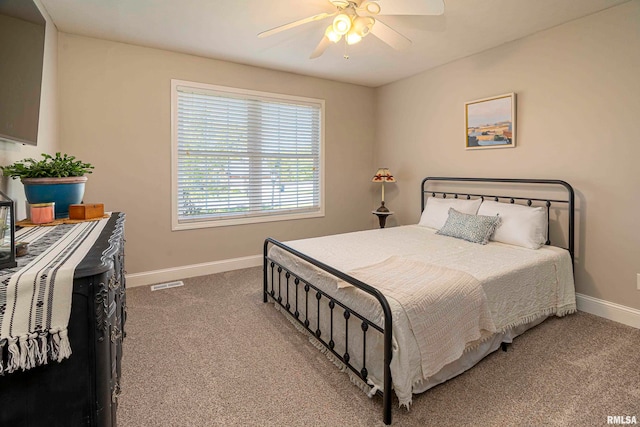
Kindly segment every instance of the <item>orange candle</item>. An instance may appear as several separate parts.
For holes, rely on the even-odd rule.
[[[55,205],[54,201],[49,203],[31,204],[30,207],[30,212],[31,222],[34,224],[42,224],[46,223],[53,222],[55,218],[54,210]]]

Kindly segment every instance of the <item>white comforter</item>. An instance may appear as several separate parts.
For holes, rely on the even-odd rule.
[[[358,276],[358,271],[387,260],[392,256],[429,265],[434,265],[467,273],[479,281],[485,294],[496,331],[505,331],[513,327],[550,314],[563,315],[575,311],[575,298],[571,260],[567,250],[547,246],[534,250],[493,242],[485,246],[435,234],[434,230],[419,226],[404,226],[286,242],[287,245],[344,272]],[[393,319],[393,356],[391,367],[394,388],[401,404],[409,406],[413,387],[429,377],[430,372],[425,375],[421,358],[420,347],[404,309],[396,299],[386,294],[391,308]],[[293,257],[274,246],[269,255],[304,278],[376,323],[382,326],[382,314],[378,304],[373,298],[354,288],[339,288],[337,280],[303,261]],[[382,386],[382,337],[375,333],[367,336],[367,365],[370,383],[378,388]],[[361,363],[362,342],[350,332],[348,345],[352,364]],[[344,333],[340,327],[336,325],[334,339],[339,355],[342,350],[338,347]],[[328,328],[328,315],[321,314],[320,325],[325,339]],[[303,306],[302,291],[298,302]],[[468,342],[466,348],[473,346],[475,342]],[[313,327],[313,311],[309,310]],[[443,366],[437,359],[433,364]]]

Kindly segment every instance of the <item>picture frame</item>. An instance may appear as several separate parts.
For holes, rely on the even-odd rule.
[[[506,148],[512,148],[516,146],[516,93],[508,93],[487,98],[471,101],[465,103],[465,146],[467,150]]]

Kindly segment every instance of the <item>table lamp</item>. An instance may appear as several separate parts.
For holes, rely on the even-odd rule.
[[[390,172],[388,168],[379,168],[378,170],[372,179],[372,182],[382,183],[382,199],[381,206],[377,210],[377,212],[389,212],[389,208],[385,207],[384,194],[384,182],[397,182],[393,176]]]

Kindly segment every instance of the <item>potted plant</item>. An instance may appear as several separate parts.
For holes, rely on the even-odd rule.
[[[70,204],[77,204],[82,202],[87,177],[83,175],[92,173],[93,165],[78,160],[73,156],[57,152],[54,156],[43,153],[40,161],[30,158],[18,161],[10,165],[1,167],[3,176],[7,176],[13,179],[20,178],[24,186],[27,202],[32,204],[55,202],[55,218],[68,218],[68,208]]]

